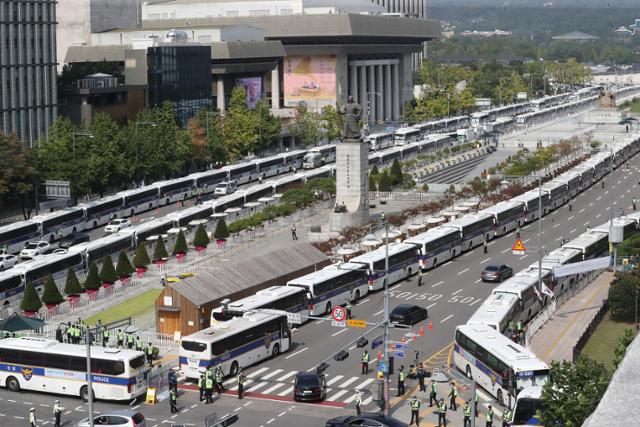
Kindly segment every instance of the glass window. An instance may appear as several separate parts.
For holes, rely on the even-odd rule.
[[[69,357],[65,355],[53,354],[45,354],[45,365],[47,368],[62,369],[69,369]]]

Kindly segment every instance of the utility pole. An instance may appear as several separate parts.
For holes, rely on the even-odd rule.
[[[539,217],[538,218],[538,290],[542,296],[542,243],[542,177],[538,175],[538,204],[539,202],[538,213]]]
[[[614,191],[614,175],[613,177],[614,170],[613,166],[614,164],[613,149],[613,145],[615,141],[615,136],[612,136],[612,143],[610,151],[611,153],[610,169],[610,173],[609,177],[611,184],[609,189],[610,195],[610,221],[609,232],[610,236],[613,229],[613,225],[614,211],[613,207]],[[612,266],[615,272],[615,270],[617,263],[617,244],[612,242],[613,248],[613,262]]]
[[[87,326],[85,330],[86,355],[87,377],[87,388],[89,419],[89,426],[94,427],[93,397],[92,383],[91,358],[91,335],[90,328]]]
[[[385,266],[384,289],[384,302],[383,306],[384,310],[384,336],[383,340],[384,352],[384,358],[386,365],[386,369],[384,373],[383,395],[384,397],[384,415],[389,416],[390,409],[389,406],[390,384],[390,379],[389,374],[390,370],[389,361],[389,291],[388,283],[389,263],[389,225],[383,215],[385,231]]]

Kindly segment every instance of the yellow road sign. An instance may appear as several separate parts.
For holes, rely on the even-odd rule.
[[[526,249],[521,239],[517,239],[512,249],[513,254],[519,255],[523,255],[526,253]]]
[[[364,328],[367,326],[367,322],[364,320],[354,319],[351,319],[347,320],[347,326],[351,327],[355,327]]]

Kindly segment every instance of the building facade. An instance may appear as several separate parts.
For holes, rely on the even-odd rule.
[[[15,133],[29,146],[33,147],[39,138],[47,135],[49,129],[57,114],[56,73],[56,0],[0,0],[0,131],[6,134]]]

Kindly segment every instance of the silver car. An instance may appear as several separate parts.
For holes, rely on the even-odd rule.
[[[6,269],[11,268],[16,265],[19,261],[17,256],[10,254],[3,254],[5,255],[0,255],[0,271],[4,271]]]
[[[114,410],[110,410],[106,411],[101,414],[94,417],[94,425],[97,426],[131,427],[146,427],[146,421],[142,413],[126,409],[118,409]],[[89,427],[89,418],[85,418],[76,425],[78,427]]]

